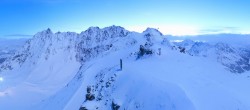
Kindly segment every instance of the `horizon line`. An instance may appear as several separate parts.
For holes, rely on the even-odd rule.
[[[54,32],[54,33],[61,32],[74,32],[78,34],[87,30],[92,27],[96,27],[102,29],[114,26],[119,27],[121,27],[128,31],[133,32],[142,33],[148,28],[152,28],[157,30],[163,34],[165,36],[182,37],[194,36],[211,35],[229,34],[244,35],[250,35],[250,32],[238,32],[234,30],[224,30],[227,29],[239,29],[236,27],[223,27],[219,29],[192,29],[188,27],[181,28],[182,27],[177,28],[175,27],[171,29],[167,29],[166,27],[156,28],[154,27],[156,26],[140,26],[139,28],[135,26],[127,26],[111,25],[112,26],[107,26],[103,27],[99,26],[91,26],[87,28],[82,30],[66,31],[62,31],[58,30]],[[52,33],[54,29],[48,28],[37,32],[33,34],[14,34],[2,35],[0,38],[31,38],[36,34],[40,32],[44,31],[48,29],[52,30]],[[183,32],[185,31],[185,28],[187,33]],[[172,32],[170,31],[167,30],[172,30]],[[190,31],[189,34],[187,31]],[[180,32],[177,31],[181,30],[180,31]],[[56,30],[55,28],[54,30]]]

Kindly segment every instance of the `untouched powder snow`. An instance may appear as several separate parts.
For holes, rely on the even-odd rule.
[[[104,58],[100,59],[84,73],[83,79],[85,79],[83,84],[72,98],[65,108],[65,109],[70,110],[71,108],[78,109],[75,105],[81,102],[83,106],[89,109],[111,109],[112,100],[120,106],[121,109],[131,109],[150,110],[155,109],[186,110],[238,110],[249,110],[250,104],[249,95],[247,95],[250,91],[248,88],[250,79],[246,76],[233,74],[225,70],[222,65],[204,58],[194,57],[174,51],[168,49],[164,49],[161,56],[153,56],[149,58],[136,60],[128,58],[123,59],[124,63],[122,72],[119,69],[119,58],[124,58],[127,52],[117,52],[121,54],[113,54]],[[98,85],[98,88],[92,93],[96,95],[101,93],[103,96],[100,101],[84,101],[86,92],[87,86],[94,86]],[[111,86],[103,89],[98,89],[100,85],[106,86],[106,83],[111,80],[110,77],[114,77],[114,82],[111,81]],[[99,83],[98,74],[106,74],[103,76],[104,83]]]
[[[54,94],[56,92],[55,91],[59,90],[69,82],[74,76],[74,75],[78,70],[80,66],[80,63],[77,63],[74,59],[70,60],[66,54],[61,53],[54,56],[50,56],[52,57],[46,61],[38,61],[36,65],[32,70],[27,73],[23,70],[24,68],[20,68],[20,70],[12,73],[9,73],[9,75],[5,74],[4,73],[3,78],[5,79],[1,84],[1,88],[0,93],[2,94],[0,100],[0,109],[9,109],[13,110],[18,109],[32,109],[29,107],[40,101],[44,98]],[[25,80],[23,80],[24,78],[25,76]],[[24,76],[21,75],[23,74]],[[19,78],[22,77],[21,79]]]
[[[87,86],[94,86],[96,88],[94,94],[101,94],[100,101],[87,101],[82,104],[89,109],[96,109],[97,107],[100,109],[111,109],[111,102],[113,101],[119,104],[121,107],[120,109],[144,109],[148,110],[157,109],[183,110],[193,110],[194,108],[193,104],[188,98],[183,90],[177,85],[171,83],[165,80],[162,81],[154,78],[151,75],[155,74],[154,70],[158,68],[153,68],[145,69],[148,65],[143,64],[147,62],[141,60],[135,61],[134,59],[128,58],[127,59],[125,55],[129,53],[120,51],[109,56],[93,61],[94,65],[93,65],[86,71],[84,73],[83,79],[85,79],[84,83],[81,88],[77,91],[75,95],[80,97],[73,97],[70,102],[64,109],[70,110],[72,108],[77,109],[77,107],[75,108],[75,104],[84,101],[84,94],[86,94],[86,90]],[[123,70],[120,70],[119,65],[119,58],[124,58],[123,61],[124,61]],[[102,80],[104,82],[99,82]]]
[[[3,80],[0,83],[0,110],[77,110],[81,109],[96,110],[115,110],[119,107],[119,110],[250,110],[250,88],[250,73],[246,67],[248,67],[250,55],[247,50],[241,50],[222,43],[214,45],[203,42],[196,42],[191,40],[187,40],[183,42],[175,43],[169,42],[168,38],[155,29],[149,28],[142,33],[130,32],[119,26],[112,26],[101,29],[97,27],[92,27],[85,31],[79,34],[71,32],[61,33],[54,33],[49,29],[38,33],[30,40],[17,52],[0,65],[0,76]],[[228,65],[233,65],[236,67],[245,68],[241,74],[230,71]],[[122,70],[120,67],[120,59],[122,59]]]

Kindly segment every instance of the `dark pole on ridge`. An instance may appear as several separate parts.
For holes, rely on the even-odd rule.
[[[122,59],[120,59],[120,70],[122,70]]]

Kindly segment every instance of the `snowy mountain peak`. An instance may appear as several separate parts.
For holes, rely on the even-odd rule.
[[[152,43],[153,42],[161,42],[163,39],[163,34],[161,32],[154,28],[148,28],[144,31],[142,32],[144,33],[142,33],[146,39],[147,41]]]
[[[185,46],[190,45],[191,45],[196,42],[192,41],[194,40],[189,39],[185,39],[183,42],[183,43]]]
[[[178,46],[187,48],[188,49],[192,47],[195,43],[194,41],[189,39],[184,39],[186,40],[181,41],[183,42],[177,43]]]
[[[216,48],[222,52],[233,53],[235,53],[234,49],[235,51],[235,49],[229,45],[225,43],[219,42],[220,43],[216,43],[215,46]]]
[[[108,29],[113,30],[117,29],[121,30],[125,30],[126,29],[120,26],[112,25],[113,26],[106,27],[103,29]]]
[[[88,29],[83,32],[92,31],[96,31],[101,29],[98,27],[89,27]]]
[[[122,36],[126,36],[129,32],[124,28],[120,26],[116,26],[114,25],[112,26],[103,28],[104,31],[107,31],[113,34],[121,34]]]
[[[144,35],[149,34],[152,36],[163,36],[163,35],[158,29],[152,28],[148,28],[144,31],[143,32]]]
[[[52,30],[49,28],[45,29],[47,30],[42,31],[42,33],[47,34],[53,34]]]
[[[54,33],[52,32],[50,28],[47,29],[42,31],[35,34],[33,39],[32,40],[38,39],[42,39],[44,42],[47,38],[51,38],[52,37]]]

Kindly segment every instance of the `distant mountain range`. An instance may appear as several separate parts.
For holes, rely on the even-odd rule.
[[[16,50],[17,50],[23,46],[28,39],[23,39],[25,38],[19,39],[14,39],[0,38],[0,64],[6,60],[6,58],[7,58],[14,54]]]
[[[130,109],[151,110],[161,109],[178,110],[218,110],[225,109],[230,110],[241,109],[246,110],[250,109],[249,94],[250,90],[245,88],[249,87],[250,80],[248,78],[250,67],[250,50],[246,41],[250,35],[240,35],[230,34],[177,37],[164,35],[156,29],[150,28],[141,33],[131,32],[119,26],[104,27],[106,28],[91,27],[81,33],[69,32],[60,32],[54,33],[49,29],[37,33],[30,39],[19,49],[20,45],[25,41],[16,42],[13,48],[6,47],[0,49],[0,76],[5,79],[0,88],[0,109],[9,109],[14,110],[21,109],[25,110],[29,109],[42,110],[60,110],[64,109],[68,110],[81,109],[79,110],[93,109],[132,110]],[[120,60],[122,60],[122,68],[120,68]],[[233,75],[241,75],[241,77],[237,77]],[[240,88],[237,84],[241,84]],[[216,98],[222,98],[217,100]]]

